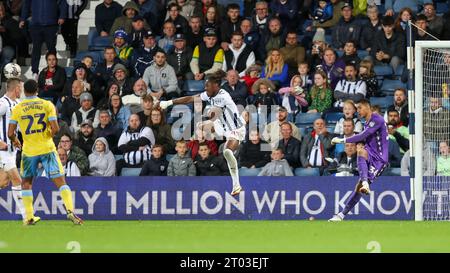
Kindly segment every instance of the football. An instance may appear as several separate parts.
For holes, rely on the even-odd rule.
[[[21,68],[18,64],[14,63],[9,63],[5,65],[3,72],[4,74],[7,79],[12,78],[16,78],[21,76]]]

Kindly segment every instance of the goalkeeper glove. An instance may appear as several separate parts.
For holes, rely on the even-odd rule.
[[[336,144],[345,143],[345,138],[334,137],[331,142],[331,144],[334,144],[332,145]]]
[[[167,101],[160,101],[159,104],[160,108],[164,110],[171,106],[172,104],[173,106],[173,101],[171,100]]]

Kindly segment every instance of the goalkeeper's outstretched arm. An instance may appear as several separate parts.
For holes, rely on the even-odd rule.
[[[196,98],[200,98],[200,95],[196,95],[192,96],[188,96],[182,97],[175,99],[167,101],[161,101],[159,104],[159,106],[163,109],[165,109],[171,106],[171,105],[184,104],[189,104],[194,102]]]

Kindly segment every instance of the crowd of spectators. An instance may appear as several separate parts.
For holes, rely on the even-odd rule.
[[[191,176],[200,175],[228,175],[228,169],[220,151],[221,141],[207,138],[202,130],[192,125],[192,138],[183,140],[176,139],[171,114],[156,107],[158,101],[176,98],[186,94],[185,85],[191,81],[203,82],[211,74],[221,70],[225,73],[222,88],[230,93],[235,103],[243,107],[254,107],[257,112],[256,119],[268,121],[261,129],[249,128],[238,154],[241,170],[254,170],[254,175],[288,176],[297,174],[297,168],[318,170],[321,175],[356,175],[356,144],[331,145],[332,136],[349,136],[362,131],[364,121],[358,118],[356,104],[361,100],[387,96],[380,87],[374,67],[392,68],[392,73],[383,78],[399,81],[406,61],[406,24],[410,19],[421,29],[413,28],[414,40],[450,39],[450,14],[436,15],[436,4],[429,0],[419,1],[388,0],[384,1],[332,0],[311,1],[287,0],[256,1],[176,0],[130,0],[123,6],[112,0],[104,0],[95,7],[95,37],[110,38],[111,43],[103,48],[101,61],[97,61],[88,53],[74,63],[73,72],[66,75],[65,68],[59,66],[55,46],[59,25],[71,57],[76,57],[78,50],[76,30],[79,18],[88,1],[12,0],[0,2],[1,66],[16,58],[19,63],[31,56],[32,71],[39,84],[39,96],[53,102],[57,108],[63,132],[54,138],[68,175],[119,176],[124,168],[137,168],[141,175]],[[389,104],[381,107],[389,128],[390,144],[390,166],[399,169],[403,158],[409,156],[407,91],[397,87]],[[438,146],[441,155],[437,160],[438,174],[449,174],[448,139],[443,139]],[[431,110],[430,115],[439,115],[439,119],[448,118],[448,111],[440,96],[430,103],[443,111]],[[41,48],[45,41],[47,48],[46,67],[38,72]],[[315,117],[308,126],[299,124],[297,117]],[[259,111],[267,106],[267,117],[262,118]],[[30,56],[27,52],[29,42],[34,46]],[[327,118],[334,114],[340,117],[334,121]],[[246,117],[248,122],[256,117],[250,113]]]

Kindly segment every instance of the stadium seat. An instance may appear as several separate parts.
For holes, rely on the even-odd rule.
[[[328,44],[332,44],[332,35],[330,35],[326,34],[325,37],[325,42]]]
[[[82,52],[78,52],[75,58],[73,63],[75,65],[81,62],[82,59],[86,56],[91,56],[93,59],[93,68],[94,68],[102,61],[103,57],[103,52],[101,51],[80,51]]]
[[[117,155],[114,155],[116,161],[121,160],[119,159],[123,159],[123,155],[121,154]]]
[[[384,111],[388,108],[386,107],[388,107],[393,104],[393,96],[388,96],[384,97],[371,97],[370,100],[371,105],[379,105],[383,112]]]
[[[317,168],[296,168],[294,171],[295,176],[320,176],[320,170]]]
[[[342,50],[336,50],[336,51],[338,58],[340,58],[344,55],[344,51]]]
[[[308,134],[312,131],[313,127],[311,126],[307,126],[309,127],[298,127],[300,135],[303,136],[307,135]]]
[[[448,12],[450,7],[449,6],[446,2],[437,2],[436,4],[435,2],[436,8],[436,13],[440,15],[443,15]]]
[[[396,70],[397,71],[394,71],[396,76],[400,76],[402,75],[405,68],[405,65],[399,65]]]
[[[263,169],[261,168],[248,168],[242,167],[244,168],[239,168],[239,176],[257,176],[260,172]]]
[[[319,118],[321,118],[321,114],[319,113],[298,113],[295,118],[295,124],[299,127],[305,127],[312,126],[314,121]]]
[[[334,133],[335,125],[330,125],[326,126],[327,130],[328,133]]]
[[[365,50],[357,50],[357,54],[358,56],[361,60],[368,56],[369,54],[369,52]]]
[[[383,92],[388,94],[392,93],[398,88],[405,88],[406,90],[406,84],[405,84],[399,80],[394,80],[386,79],[384,80],[383,81],[383,85],[382,83],[381,89]]]
[[[391,66],[385,65],[378,65],[374,66],[374,71],[377,76],[383,76],[381,77],[388,76],[392,76],[393,74],[393,70]]]
[[[335,124],[344,116],[342,112],[333,112],[325,114],[325,120],[328,125],[333,124]]]
[[[73,70],[74,69],[73,66],[67,66],[65,67],[64,68],[66,73],[66,77],[69,78],[72,76]]]
[[[169,161],[176,155],[174,154],[167,154],[166,156],[166,160]]]
[[[108,36],[109,37],[103,37],[99,36],[95,28],[94,27],[89,30],[88,35],[88,50],[95,51],[103,50],[106,47],[111,45],[112,43],[112,38]]]
[[[401,176],[401,168],[387,168],[382,174],[382,176]]]
[[[121,176],[139,176],[140,172],[141,172],[141,168],[123,168],[121,172]]]
[[[190,80],[186,80],[184,83],[183,90],[188,96],[191,95],[195,95],[205,90],[205,81],[201,80],[202,81]]]

